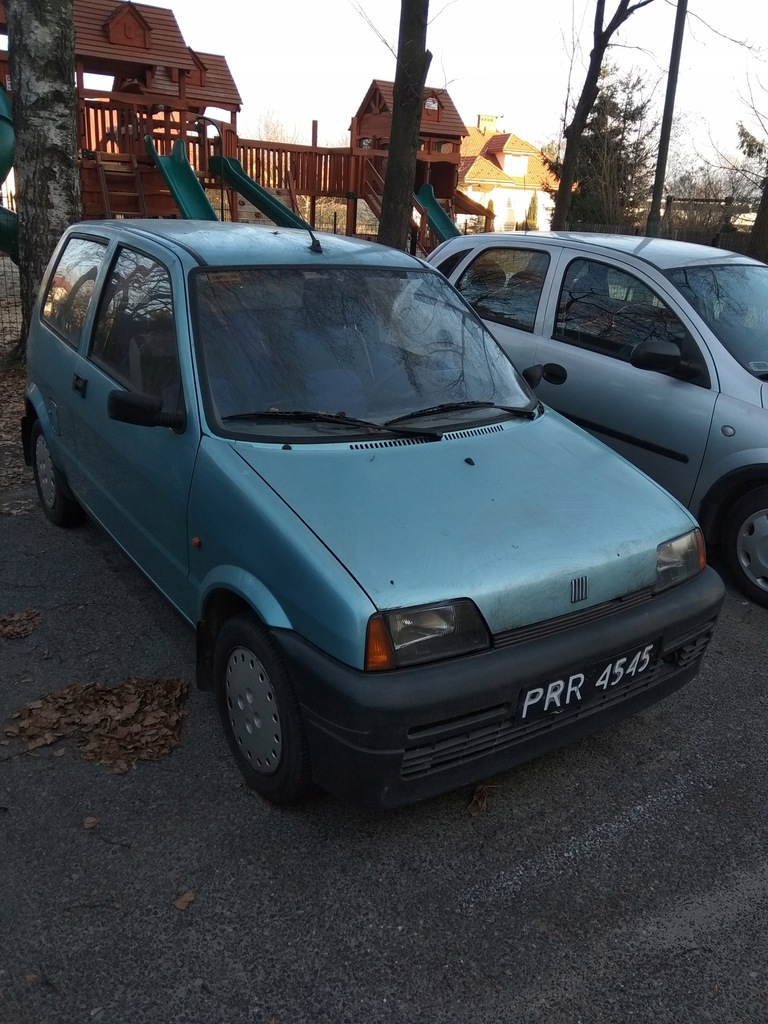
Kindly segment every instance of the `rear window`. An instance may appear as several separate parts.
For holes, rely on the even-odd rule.
[[[533,333],[538,306],[550,261],[549,253],[528,248],[505,247],[484,250],[463,273],[457,284],[458,289],[481,317],[511,327]]]
[[[42,318],[73,348],[78,347],[99,271],[107,249],[106,242],[80,237],[74,237],[69,240],[61,254],[50,280],[43,304]]]

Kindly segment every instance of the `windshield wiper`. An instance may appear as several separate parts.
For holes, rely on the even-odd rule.
[[[456,411],[465,409],[480,408],[498,409],[517,417],[529,419],[535,418],[538,403],[534,406],[526,408],[519,408],[502,405],[489,401],[464,401],[458,402],[445,403],[425,408],[395,417],[385,422],[384,426],[388,427],[393,424],[412,419],[429,416],[438,413]]]
[[[273,419],[285,419],[297,422],[321,422],[360,427],[381,432],[398,434],[403,436],[424,437],[439,440],[442,435],[437,431],[429,429],[420,429],[410,430],[406,428],[390,426],[393,421],[381,423],[339,414],[326,413],[320,411],[267,409],[241,413],[233,414],[222,417],[222,421]]]

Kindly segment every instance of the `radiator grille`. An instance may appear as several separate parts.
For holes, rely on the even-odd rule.
[[[559,714],[521,725],[515,723],[515,708],[510,704],[499,705],[467,717],[420,727],[409,732],[409,740],[416,744],[404,752],[400,774],[405,778],[420,777],[507,749],[542,734],[559,730],[578,719],[590,717],[618,704],[635,694],[663,683],[666,678],[691,667],[704,653],[714,630],[714,620],[694,634],[667,644],[653,669],[621,688],[606,691],[605,695],[583,706],[565,710]]]

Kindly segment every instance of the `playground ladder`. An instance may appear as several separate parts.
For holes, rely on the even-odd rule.
[[[134,155],[96,152],[96,158],[101,184],[106,216],[119,218],[146,217],[147,211],[139,164]]]

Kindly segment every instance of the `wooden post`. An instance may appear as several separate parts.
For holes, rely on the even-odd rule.
[[[315,227],[316,217],[316,196],[313,192],[310,196],[309,207],[309,221],[312,227]],[[318,121],[313,119],[312,123],[311,144],[313,149],[317,150],[318,128]],[[313,181],[313,188],[316,188],[316,182]]]

